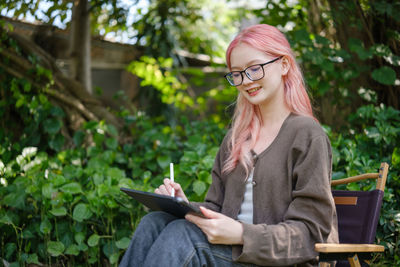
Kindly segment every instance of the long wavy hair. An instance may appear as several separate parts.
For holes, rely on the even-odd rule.
[[[227,68],[231,69],[231,62],[230,57],[234,48],[243,43],[248,45],[263,52],[267,55],[273,57],[285,57],[289,65],[289,70],[286,75],[282,77],[284,84],[284,100],[286,105],[292,113],[307,116],[314,118],[309,97],[306,90],[302,73],[298,64],[296,63],[294,54],[285,36],[276,28],[272,26],[264,24],[259,24],[248,27],[241,31],[228,46],[226,53]],[[257,141],[262,123],[262,119],[260,110],[258,106],[252,104],[239,92],[236,102],[232,123],[231,133],[228,140],[228,145],[230,150],[230,154],[223,167],[223,172],[228,173],[234,169],[239,162],[244,166],[247,177],[253,164],[251,150]]]

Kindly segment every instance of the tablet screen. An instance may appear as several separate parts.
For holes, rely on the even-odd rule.
[[[169,213],[177,217],[182,218],[189,212],[192,212],[199,216],[203,216],[199,208],[186,202],[182,198],[174,197],[148,192],[125,188],[120,188],[120,190],[124,192],[153,211],[164,211]]]

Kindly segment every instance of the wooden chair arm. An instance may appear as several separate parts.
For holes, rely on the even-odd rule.
[[[358,181],[368,179],[378,179],[379,173],[365,173],[367,174],[363,174],[346,178],[336,180],[332,180],[331,183],[332,186],[334,186],[342,184],[347,184],[349,183]]]
[[[342,184],[347,184],[353,182],[355,182],[366,179],[377,179],[377,182],[376,189],[383,191],[384,191],[387,177],[388,173],[389,165],[384,162],[380,164],[379,173],[367,173],[359,175],[341,179],[331,181],[331,186],[334,186]]]
[[[356,253],[365,252],[383,252],[384,250],[384,246],[372,244],[343,244],[323,243],[319,243],[315,244],[315,251],[322,253],[339,253],[352,252]]]

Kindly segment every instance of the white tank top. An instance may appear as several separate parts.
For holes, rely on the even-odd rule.
[[[244,195],[244,199],[241,205],[241,208],[238,216],[238,220],[246,223],[253,224],[253,183],[252,185],[254,168],[251,171],[249,176],[246,182],[246,187]]]

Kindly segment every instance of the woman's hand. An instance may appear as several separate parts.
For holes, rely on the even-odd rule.
[[[217,212],[207,209],[203,207],[200,207],[201,211],[206,218],[204,218],[191,214],[187,214],[185,217],[187,220],[197,225],[206,235],[209,242],[213,244],[243,244],[243,227],[241,223],[229,217]]]
[[[189,202],[182,189],[180,185],[180,184],[173,182],[170,179],[166,178],[164,180],[164,184],[160,185],[156,190],[155,188],[155,193],[163,195],[166,195],[171,196],[172,189],[176,190],[175,191],[175,197],[179,197],[183,199],[184,201]]]

